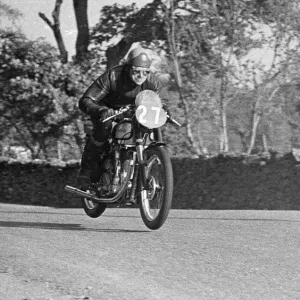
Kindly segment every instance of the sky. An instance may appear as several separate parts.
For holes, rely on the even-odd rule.
[[[29,39],[36,39],[43,36],[47,41],[56,46],[56,42],[51,29],[38,15],[39,12],[44,13],[52,22],[53,20],[51,14],[54,8],[55,0],[1,0],[1,2],[9,5],[13,8],[17,8],[23,15],[18,22],[22,30]],[[60,17],[62,34],[68,51],[71,56],[75,54],[75,43],[77,34],[76,23],[73,6],[73,0],[64,0],[61,7]],[[135,2],[139,8],[146,4],[150,0],[116,0],[118,1],[110,0],[88,0],[88,11],[89,25],[90,27],[96,24],[100,17],[100,11],[103,6],[118,3],[124,5],[128,5]]]

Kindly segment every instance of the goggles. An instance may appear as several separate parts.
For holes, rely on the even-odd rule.
[[[140,75],[145,76],[149,75],[150,71],[148,70],[140,70],[132,69],[132,75]]]

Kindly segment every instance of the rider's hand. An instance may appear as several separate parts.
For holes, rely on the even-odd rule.
[[[132,118],[133,114],[133,111],[131,110],[129,110],[125,112],[124,111],[123,116],[125,118]]]
[[[104,107],[105,108],[101,108],[99,111],[99,115],[100,119],[104,119],[103,120],[112,116],[116,113],[115,112],[114,110],[110,108]]]

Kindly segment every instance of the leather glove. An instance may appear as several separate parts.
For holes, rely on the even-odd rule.
[[[107,107],[103,107],[99,109],[99,115],[100,119],[104,119],[103,120],[109,117],[114,115],[115,113],[116,112],[112,109]]]

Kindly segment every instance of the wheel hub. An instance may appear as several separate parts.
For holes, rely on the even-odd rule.
[[[89,209],[92,209],[96,207],[97,203],[91,200],[89,199],[91,198],[84,198],[84,200],[86,204]],[[88,192],[93,195],[96,195],[96,192],[92,190],[88,190],[85,192]]]
[[[147,193],[148,199],[149,201],[153,200],[154,197],[158,188],[159,188],[159,186],[154,177],[152,175],[149,181],[149,186],[150,188]]]

